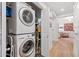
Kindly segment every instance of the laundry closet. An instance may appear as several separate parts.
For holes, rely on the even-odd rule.
[[[4,2],[0,3],[0,56],[5,57],[79,57],[79,46],[78,48],[79,42],[79,3],[77,2]]]
[[[22,3],[24,2],[7,2],[6,5],[6,11],[7,9],[6,14],[7,28],[7,34],[6,49],[7,49],[6,52],[6,56],[9,57],[34,57],[38,55],[40,56],[41,54],[40,55],[41,51],[41,47],[40,38],[39,36],[41,36],[41,32],[39,30],[39,33],[37,27],[40,22],[38,23],[38,19],[40,21],[41,19],[41,11],[40,4],[39,3],[26,2]],[[38,6],[37,4],[38,4],[40,5]],[[24,50],[23,48],[24,46]],[[22,51],[23,50],[25,51]]]

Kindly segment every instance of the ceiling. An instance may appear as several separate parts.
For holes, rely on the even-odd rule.
[[[73,7],[74,3],[72,2],[43,2],[54,11],[55,11],[56,15],[59,16],[71,14],[72,16],[73,11]]]

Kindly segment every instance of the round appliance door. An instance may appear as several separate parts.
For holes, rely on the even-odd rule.
[[[29,26],[33,25],[33,24],[35,20],[35,15],[34,11],[30,8],[29,8],[23,7],[25,8],[21,8],[19,12],[19,17],[21,21],[24,25]]]
[[[21,46],[19,48],[19,53],[21,57],[25,57],[29,56],[33,53],[34,49],[34,43],[33,39],[29,39],[28,41],[27,39],[23,42],[22,42]]]

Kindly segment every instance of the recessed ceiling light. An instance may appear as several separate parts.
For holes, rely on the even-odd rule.
[[[73,20],[69,19],[67,20],[71,22]]]
[[[79,8],[79,4],[78,3],[77,8]]]
[[[59,9],[62,11],[64,11],[64,8]]]

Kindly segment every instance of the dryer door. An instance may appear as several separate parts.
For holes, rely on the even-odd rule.
[[[19,17],[21,21],[24,25],[29,26],[33,25],[33,24],[35,20],[35,15],[34,11],[30,8],[29,8],[23,7],[25,8],[21,8],[19,12]]]
[[[26,39],[21,45],[19,48],[19,53],[21,57],[25,57],[29,56],[33,53],[34,49],[34,43],[33,39],[29,39],[29,40]]]

